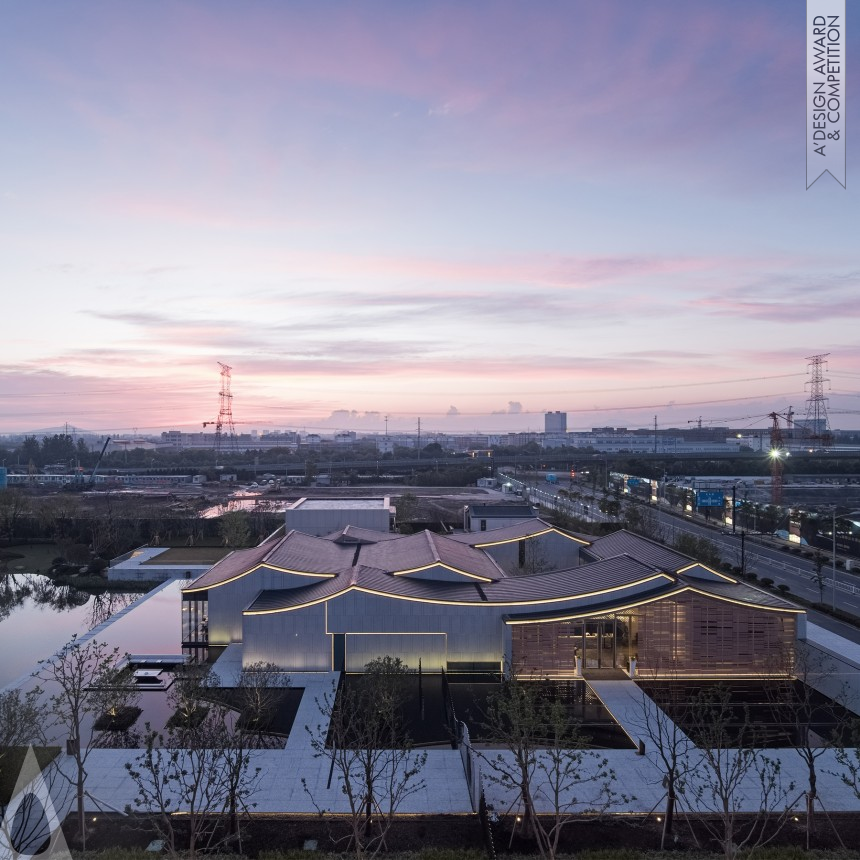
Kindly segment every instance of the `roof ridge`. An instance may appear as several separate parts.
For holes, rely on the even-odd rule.
[[[289,531],[282,538],[274,542],[274,543],[269,551],[263,554],[260,559],[260,564],[266,564],[271,556],[288,540],[290,536],[297,532],[294,528]]]
[[[437,562],[441,562],[441,557],[435,542],[433,534],[426,528],[424,532],[428,544],[435,561]]]

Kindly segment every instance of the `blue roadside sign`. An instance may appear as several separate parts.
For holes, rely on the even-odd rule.
[[[725,503],[724,493],[721,491],[698,490],[696,500],[697,507],[723,507]]]

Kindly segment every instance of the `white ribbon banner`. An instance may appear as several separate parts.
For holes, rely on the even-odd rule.
[[[846,100],[846,27],[845,0],[807,0],[806,40],[807,48],[807,134],[806,147],[807,152],[806,179],[808,189],[827,171],[842,187],[846,188]]]

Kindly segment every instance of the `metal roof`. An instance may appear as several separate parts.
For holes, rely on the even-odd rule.
[[[392,575],[375,567],[359,564],[334,579],[315,582],[302,587],[261,592],[245,612],[250,613],[284,611],[330,599],[353,588],[401,599],[457,604],[512,606],[586,599],[591,595],[598,595],[644,583],[653,578],[655,588],[675,587],[675,579],[629,557],[618,557],[584,567],[520,577],[512,577],[491,583],[445,582]]]
[[[675,550],[644,537],[625,530],[619,530],[608,535],[594,539],[591,545],[585,550],[586,554],[597,559],[607,558],[620,554],[627,554],[661,569],[674,572],[693,563],[694,559]]]
[[[450,540],[478,547],[533,537],[545,533],[552,532],[584,545],[589,544],[591,539],[577,534],[560,529],[539,518],[533,518],[491,530],[453,535],[449,536]]]
[[[488,555],[480,550],[443,535],[438,535],[427,530],[395,540],[362,547],[359,556],[360,563],[396,574],[426,568],[439,564],[474,577],[486,580],[494,580],[504,577],[504,573]]]

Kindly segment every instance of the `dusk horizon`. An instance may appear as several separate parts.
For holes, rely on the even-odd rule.
[[[826,175],[805,189],[806,4],[800,0],[627,3],[548,2],[528,9],[512,3],[206,3],[190,1],[140,6],[112,3],[19,5],[8,10],[2,35],[3,174],[0,191],[6,326],[0,347],[0,434],[69,426],[98,433],[192,432],[218,415],[219,361],[231,367],[236,429],[400,432],[474,432],[542,431],[544,411],[568,412],[568,429],[686,427],[695,422],[764,428],[773,410],[805,418],[810,356],[827,354],[827,405],[832,429],[860,428],[860,263],[857,190]],[[856,154],[854,101],[847,97],[847,161]],[[846,92],[858,92],[857,69],[848,63]],[[848,28],[846,48],[857,48],[857,34]]]

